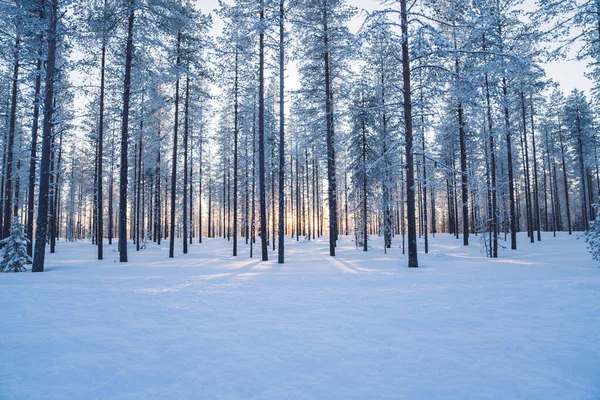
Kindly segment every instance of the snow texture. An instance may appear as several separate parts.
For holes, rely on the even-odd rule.
[[[586,243],[574,236],[544,234],[542,242],[531,245],[520,235],[518,251],[503,250],[498,260],[486,259],[477,246],[464,247],[448,234],[433,238],[430,255],[419,254],[421,268],[408,270],[397,241],[387,255],[375,247],[367,253],[357,251],[349,238],[342,238],[337,259],[328,257],[327,238],[310,242],[287,240],[285,265],[249,259],[244,244],[239,258],[229,257],[230,247],[222,238],[191,246],[189,255],[168,259],[168,244],[130,253],[130,264],[119,264],[115,245],[105,247],[106,261],[95,261],[93,246],[88,243],[59,243],[58,253],[47,255],[48,269],[45,273],[0,274],[0,293],[2,337],[0,344],[0,400],[102,399],[596,399],[600,398],[600,270],[586,250]]]

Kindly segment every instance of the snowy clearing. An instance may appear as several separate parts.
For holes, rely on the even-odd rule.
[[[445,233],[433,239],[430,255],[419,254],[421,269],[409,269],[398,247],[386,255],[378,248],[366,253],[355,250],[350,238],[342,238],[338,258],[329,258],[327,239],[309,242],[287,240],[285,265],[249,259],[245,245],[239,258],[229,257],[230,247],[222,238],[191,246],[191,253],[168,260],[168,244],[137,253],[131,248],[129,265],[117,263],[116,245],[105,247],[106,261],[96,261],[94,248],[90,243],[60,243],[57,254],[47,255],[47,273],[0,274],[2,337],[0,344],[0,399],[468,399],[600,399],[600,272],[578,236],[544,234],[542,242],[531,245],[520,235],[518,251],[503,250],[499,260],[487,260],[477,245],[463,248],[460,241]]]

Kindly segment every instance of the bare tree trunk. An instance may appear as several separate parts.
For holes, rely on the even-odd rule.
[[[17,29],[17,35],[15,40],[12,82],[11,99],[10,118],[8,136],[8,141],[6,149],[7,154],[4,174],[5,178],[3,216],[3,221],[2,238],[10,237],[10,228],[14,220],[11,217],[12,213],[13,191],[12,192],[13,168],[13,161],[16,120],[16,115],[18,96],[18,84],[20,64],[20,50],[21,38],[18,26]]]
[[[463,245],[466,246],[469,244],[469,211],[468,206],[469,202],[468,193],[468,180],[467,161],[466,144],[464,124],[464,112],[462,102],[459,98],[457,109],[459,134],[460,154],[461,180],[462,207],[463,231]],[[460,73],[458,55],[455,58],[455,69],[458,81],[460,78]],[[457,44],[456,37],[454,37],[454,49],[457,50]]]
[[[58,9],[58,0],[51,0],[48,35],[48,49],[46,55],[46,72],[45,79],[44,112],[42,143],[42,150],[40,164],[40,179],[38,203],[38,213],[36,227],[36,234],[34,258],[32,268],[32,272],[43,272],[44,268],[45,250],[48,224],[49,188],[50,162],[51,150],[50,146],[52,131],[53,102],[56,58],[57,31]]]
[[[265,167],[265,151],[264,147],[265,135],[265,120],[264,116],[265,112],[264,79],[264,31],[263,27],[264,19],[264,1],[260,0],[260,19],[261,25],[259,39],[259,51],[260,55],[259,68],[259,131],[259,176],[260,230],[261,242],[262,260],[267,262],[268,258],[267,218],[266,203]]]
[[[31,147],[28,182],[28,196],[26,232],[30,239],[33,239],[34,205],[36,169],[37,149],[39,122],[40,99],[41,83],[42,49],[42,39],[40,35],[40,47],[37,52],[36,69],[34,95],[34,102],[32,126],[31,139]],[[32,257],[33,251],[33,240],[29,240],[27,244],[27,254]]]
[[[408,22],[406,0],[401,0],[401,29],[403,38],[402,45],[402,62],[404,113],[405,136],[406,176],[406,182],[408,233],[408,267],[418,267],[417,245],[415,211],[415,192],[413,149],[412,105],[411,98],[410,65],[409,56],[408,33]]]
[[[539,194],[538,175],[537,156],[535,135],[534,116],[534,110],[533,99],[530,94],[530,109],[531,111],[530,120],[532,132],[533,167],[534,185],[534,199],[535,225],[537,229],[537,240],[541,242],[541,219],[540,215]]]
[[[520,94],[521,100],[522,112],[523,134],[523,144],[525,163],[524,161],[525,186],[526,208],[528,235],[532,244],[534,241],[533,212],[531,194],[530,176],[528,147],[527,138],[527,131],[526,112],[524,95],[522,91]]]
[[[188,248],[189,222],[188,215],[188,159],[189,125],[189,75],[186,78],[186,89],[184,111],[184,166],[183,168],[184,172],[183,195],[183,254],[188,254]],[[190,202],[192,201],[190,196]]]
[[[330,256],[336,256],[335,250],[337,239],[337,191],[335,161],[333,103],[333,95],[331,86],[332,80],[330,69],[329,39],[327,7],[323,7],[323,17],[324,47],[326,50],[324,53],[324,69],[326,106],[325,107],[326,115],[327,137],[327,166],[328,188],[329,218],[329,238]]]
[[[124,86],[122,122],[121,141],[120,189],[119,200],[119,244],[120,262],[128,262],[127,251],[127,198],[128,176],[128,140],[129,136],[128,132],[130,100],[131,72],[132,66],[134,14],[135,14],[134,5],[135,0],[129,0],[129,12],[128,33],[126,49],[125,71]]]
[[[491,203],[490,228],[492,235],[491,258],[498,258],[498,224],[497,215],[498,211],[496,183],[496,167],[495,150],[492,113],[489,86],[489,80],[487,72],[485,76],[486,104],[489,136],[490,166],[491,184],[490,190],[491,194]],[[485,39],[485,33],[482,38],[484,43],[483,47],[484,51],[486,50]]]
[[[142,91],[141,105],[140,128],[137,146],[136,169],[135,192],[136,199],[135,204],[136,204],[135,211],[135,235],[136,251],[140,251],[141,228],[140,225],[140,214],[143,204],[141,201],[141,191],[142,169],[142,156],[143,134],[144,106],[144,97]]]
[[[175,98],[174,134],[173,135],[172,163],[171,180],[171,190],[170,197],[171,201],[170,208],[170,237],[169,258],[174,258],[175,236],[175,229],[176,221],[175,217],[176,213],[176,191],[177,187],[176,183],[177,171],[177,148],[179,117],[179,96],[180,80],[177,76]],[[176,66],[179,67],[180,61],[181,31],[178,31],[177,46],[176,52],[177,56],[176,61]]]
[[[97,250],[97,256],[98,260],[103,260],[103,236],[104,232],[103,205],[103,152],[104,116],[105,78],[105,65],[106,45],[103,38],[101,53],[101,71],[100,94],[99,124],[98,127],[98,154],[97,177],[97,234],[96,243],[98,247]]]
[[[504,105],[504,109],[505,131],[507,147],[507,161],[508,169],[510,218],[511,244],[511,250],[517,250],[517,219],[515,193],[513,167],[512,148],[510,123],[508,106],[507,83],[506,77],[503,77],[502,82]]]
[[[237,225],[238,217],[238,146],[239,124],[239,118],[238,87],[238,51],[239,53],[238,44],[236,44],[235,63],[234,95],[234,148],[233,185],[233,252],[232,256],[237,256],[238,251],[237,247],[238,237],[238,223]]]
[[[562,130],[560,126],[560,120],[559,122],[559,137],[561,149],[561,154],[563,171],[563,175],[565,190],[566,212],[568,227],[568,231],[570,236],[572,233],[572,228],[570,210],[569,193],[570,189],[569,186],[566,166],[565,153],[565,149],[563,137]]]
[[[279,171],[278,216],[278,263],[284,264],[284,248],[285,206],[284,207],[285,195],[284,181],[285,175],[285,94],[284,90],[285,70],[284,66],[285,58],[284,47],[285,43],[284,18],[284,0],[280,0],[279,5],[279,27],[280,31],[279,44],[279,76],[280,80],[279,85],[279,151]]]

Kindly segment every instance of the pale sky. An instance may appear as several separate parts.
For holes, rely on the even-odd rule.
[[[562,90],[567,94],[575,88],[588,92],[592,86],[592,82],[584,76],[587,69],[587,63],[579,61],[566,61],[548,63],[544,65],[547,77],[559,83]],[[361,10],[371,11],[381,6],[380,0],[347,0],[347,3],[355,7],[359,10],[359,14],[352,22],[350,28],[354,31],[358,30],[362,23],[364,16],[360,14]],[[218,0],[196,0],[202,10],[206,13],[218,8]],[[297,80],[295,71],[289,70],[294,67],[290,65],[288,68],[288,86],[294,87],[297,86],[297,82],[289,82]],[[222,24],[212,12],[214,22],[213,33],[217,36],[222,28]],[[524,7],[528,10],[533,10],[535,7],[535,0],[524,0]]]

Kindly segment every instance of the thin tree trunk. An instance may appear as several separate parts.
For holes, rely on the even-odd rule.
[[[410,65],[409,56],[408,33],[408,22],[406,0],[401,0],[401,29],[403,38],[402,45],[402,62],[404,113],[405,137],[406,175],[406,183],[408,231],[408,267],[418,267],[417,245],[415,211],[415,192],[413,149],[412,105],[411,98]]]
[[[9,124],[8,139],[6,154],[7,154],[4,174],[5,178],[3,216],[3,223],[2,238],[10,237],[10,229],[13,223],[13,219],[11,218],[13,197],[12,187],[13,173],[13,161],[16,121],[16,115],[18,96],[18,84],[20,64],[20,48],[21,38],[19,32],[17,32],[14,49],[14,54],[11,97],[10,120]],[[17,26],[18,31],[20,30]]]
[[[175,227],[176,221],[175,217],[176,213],[176,191],[177,187],[176,183],[177,171],[177,148],[179,117],[179,96],[180,80],[177,76],[175,98],[174,134],[173,135],[172,163],[171,180],[171,189],[170,198],[171,202],[170,207],[170,235],[169,258],[174,258],[175,236]],[[179,30],[177,39],[176,60],[176,67],[179,67],[180,63],[181,32]]]
[[[516,251],[517,247],[517,218],[516,207],[515,192],[513,168],[512,147],[512,143],[509,114],[508,106],[507,83],[506,77],[503,77],[502,82],[504,105],[504,109],[505,131],[507,147],[507,158],[508,172],[510,217],[511,249]]]
[[[238,147],[239,125],[239,118],[238,87],[238,53],[239,51],[238,46],[236,43],[235,64],[234,97],[234,148],[233,185],[233,230],[233,256],[237,256],[238,251],[237,247],[238,237],[238,223],[237,225],[238,217]]]
[[[119,244],[120,262],[128,262],[127,247],[127,199],[128,177],[128,138],[130,98],[131,75],[133,51],[133,38],[134,16],[135,12],[134,7],[134,0],[129,0],[129,12],[128,33],[126,49],[125,71],[124,86],[121,140],[120,190],[119,197]]]
[[[42,48],[42,38],[40,34],[40,46],[37,53],[34,98],[33,118],[32,123],[30,160],[28,182],[28,197],[26,233],[30,239],[27,244],[27,254],[32,257],[33,251],[33,234],[34,212],[34,204],[36,172],[37,148],[39,124],[40,96],[41,86]],[[40,18],[42,17],[42,13],[40,13]]]
[[[259,175],[260,231],[261,241],[262,261],[268,261],[268,251],[266,196],[265,173],[265,151],[264,147],[265,135],[265,106],[264,102],[265,98],[264,93],[264,31],[263,27],[264,19],[264,1],[260,0],[260,21],[261,25],[259,39],[259,114],[258,118],[259,128],[259,136],[258,140],[259,154]]]
[[[280,38],[279,39],[279,76],[280,80],[279,85],[279,170],[278,216],[278,263],[284,264],[284,248],[285,206],[284,207],[285,195],[284,181],[285,175],[285,94],[284,90],[285,70],[284,66],[285,58],[284,47],[285,43],[284,20],[284,0],[280,0],[279,5],[280,12],[279,19]]]
[[[100,94],[99,124],[98,127],[98,154],[97,177],[97,236],[96,240],[97,246],[97,256],[98,260],[103,260],[103,230],[104,226],[103,213],[103,152],[104,116],[105,78],[105,65],[106,45],[104,39],[103,41],[101,52],[101,71]]]
[[[184,166],[183,168],[184,172],[183,195],[183,254],[188,254],[188,248],[189,222],[188,215],[188,171],[189,123],[189,83],[190,79],[188,75],[186,78],[186,89],[184,111]],[[192,201],[190,196],[189,202]]]

